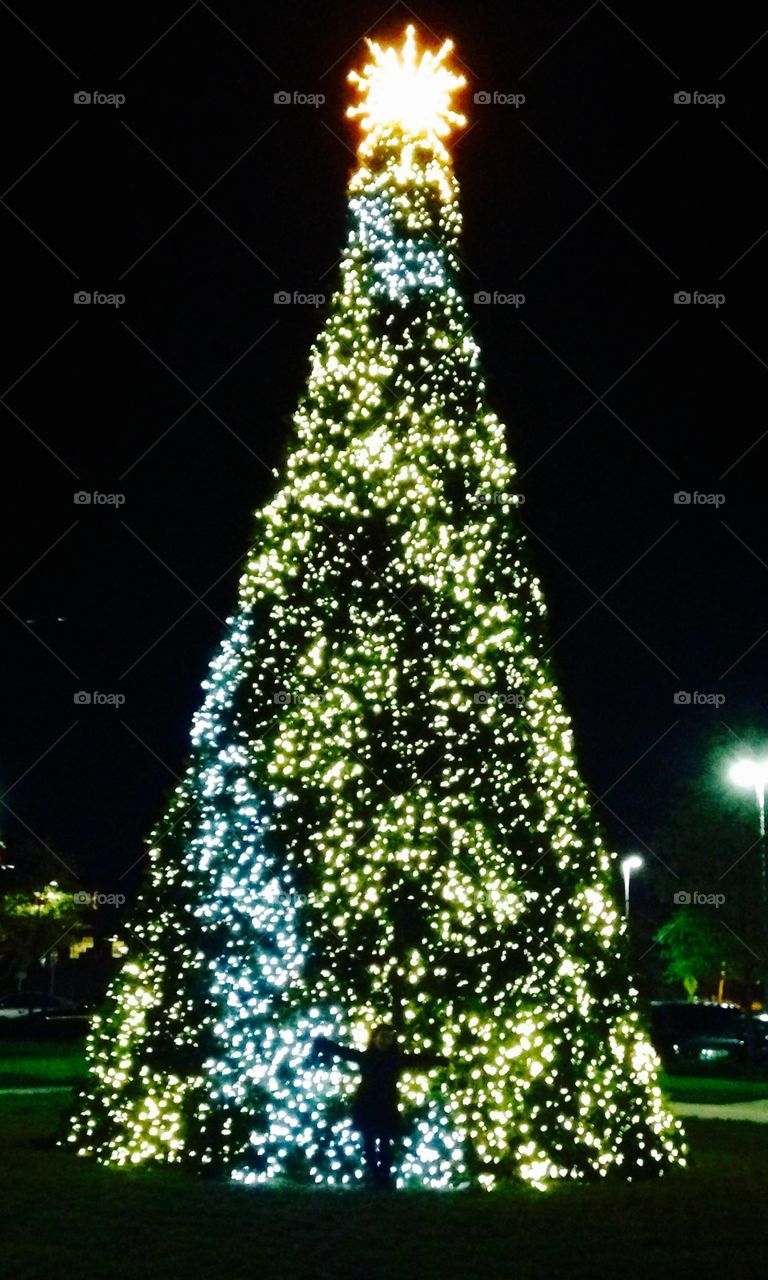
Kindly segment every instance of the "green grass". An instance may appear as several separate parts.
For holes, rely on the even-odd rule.
[[[382,1199],[365,1192],[306,1191],[295,1188],[240,1189],[224,1183],[207,1183],[175,1173],[110,1171],[51,1145],[67,1095],[0,1096],[0,1234],[3,1239],[3,1272],[17,1280],[35,1280],[48,1275],[75,1275],[81,1280],[137,1280],[151,1274],[161,1279],[182,1276],[198,1280],[406,1280],[495,1280],[594,1280],[620,1275],[622,1280],[648,1280],[649,1274],[682,1280],[753,1277],[768,1246],[766,1130],[760,1125],[693,1121],[688,1126],[692,1168],[655,1182],[560,1188],[541,1194],[521,1188],[494,1193],[398,1193]]]
[[[722,1079],[718,1078],[673,1076],[663,1076],[662,1083],[665,1093],[672,1101],[691,1103],[722,1104],[768,1099],[768,1079]]]
[[[84,1045],[81,1041],[50,1043],[40,1041],[3,1039],[0,1043],[0,1089],[15,1086],[45,1085],[49,1086],[74,1083],[83,1076],[85,1069]]]

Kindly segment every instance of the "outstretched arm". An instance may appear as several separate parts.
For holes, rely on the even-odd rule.
[[[429,1068],[439,1066],[444,1066],[449,1064],[450,1059],[442,1055],[424,1053],[402,1054],[404,1069],[408,1070],[412,1068],[423,1067]]]
[[[317,1037],[314,1042],[312,1056],[313,1060],[324,1057],[335,1057],[350,1061],[359,1062],[362,1056],[360,1051],[344,1046],[324,1037]]]

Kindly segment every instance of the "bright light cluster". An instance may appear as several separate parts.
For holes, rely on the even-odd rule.
[[[373,59],[360,72],[351,71],[347,79],[358,86],[362,101],[348,108],[347,113],[350,118],[359,118],[363,133],[371,135],[367,146],[374,145],[385,132],[393,130],[407,136],[424,138],[434,143],[448,135],[453,127],[462,127],[466,122],[465,117],[453,110],[451,102],[453,95],[466,84],[465,78],[448,69],[445,62],[453,47],[452,41],[446,39],[436,54],[429,50],[418,51],[414,25],[408,25],[401,50],[391,46],[383,48],[375,41],[367,40]]]
[[[371,129],[350,188],[351,225],[337,291],[316,341],[279,488],[257,519],[256,538],[228,634],[209,672],[185,778],[152,838],[151,868],[134,924],[132,951],[90,1042],[91,1079],[70,1132],[75,1149],[118,1164],[174,1162],[225,1171],[247,1185],[289,1175],[333,1186],[355,1185],[363,1176],[362,1146],[349,1118],[357,1071],[350,1063],[311,1063],[312,1040],[319,1034],[362,1048],[377,1021],[394,1021],[407,1051],[445,1054],[449,1067],[404,1075],[400,1091],[404,1130],[396,1171],[399,1185],[491,1187],[509,1175],[543,1188],[558,1180],[659,1174],[684,1158],[679,1126],[665,1110],[625,963],[624,925],[611,897],[612,857],[603,846],[573,754],[571,728],[550,669],[542,592],[528,567],[503,427],[488,407],[472,327],[459,287],[457,190],[448,155],[404,136],[377,76],[414,74],[424,65],[444,88],[442,55],[417,65],[411,34],[402,53],[379,51],[365,81]],[[429,129],[451,119],[436,96]]]

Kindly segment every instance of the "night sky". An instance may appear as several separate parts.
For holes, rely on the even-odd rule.
[[[704,12],[697,4],[488,4],[302,3],[272,6],[182,1],[147,12],[83,4],[0,12],[12,74],[5,77],[3,475],[1,834],[44,841],[89,883],[108,893],[134,886],[144,838],[178,777],[207,664],[224,632],[257,508],[273,491],[322,308],[274,303],[276,291],[331,295],[346,231],[346,182],[354,160],[355,126],[344,119],[347,70],[361,64],[363,35],[398,36],[406,22],[454,40],[469,83],[462,102],[470,124],[452,146],[462,194],[464,293],[525,294],[525,303],[472,304],[492,406],[508,426],[532,553],[549,606],[556,667],[574,723],[581,764],[616,849],[644,848],[684,779],[712,769],[712,741],[729,744],[765,727],[768,638],[768,544],[763,493],[767,455],[765,300],[768,158],[762,119],[768,40],[751,5]],[[677,690],[725,695],[722,706],[675,704]],[[76,705],[78,690],[124,695],[124,705]],[[124,305],[75,305],[77,291],[125,295]],[[724,495],[721,505],[674,504],[676,491]],[[124,105],[73,102],[76,92],[125,95]],[[524,104],[472,102],[477,92],[526,95]],[[675,305],[677,291],[724,296],[724,302]],[[123,505],[74,502],[79,492],[124,495]],[[325,96],[321,105],[275,103],[278,92]],[[726,95],[723,103],[673,101],[678,92]]]

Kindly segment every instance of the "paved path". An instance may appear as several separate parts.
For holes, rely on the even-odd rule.
[[[746,1121],[755,1123],[768,1124],[768,1099],[719,1104],[673,1102],[670,1107],[677,1116],[708,1119]]]
[[[0,1096],[12,1095],[43,1094],[55,1093],[65,1091],[71,1091],[73,1086],[69,1085],[62,1085],[58,1086],[38,1086],[16,1087],[0,1087]]]

